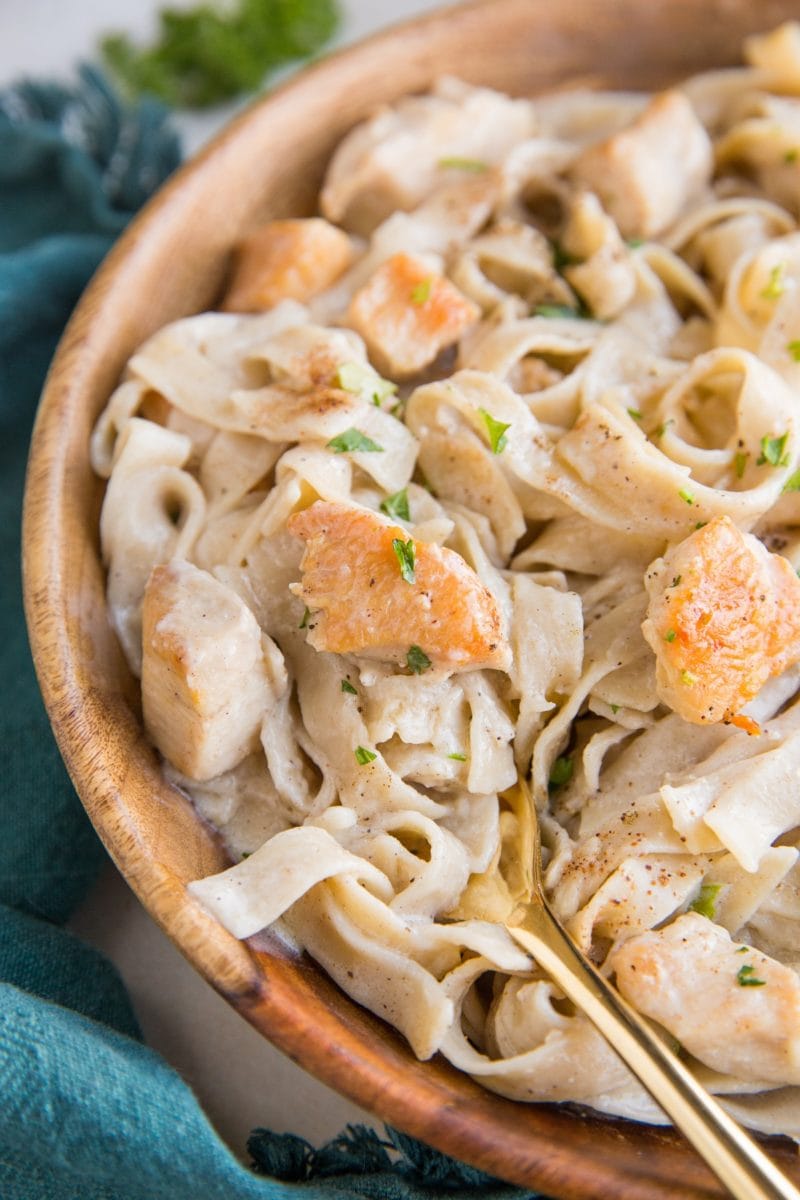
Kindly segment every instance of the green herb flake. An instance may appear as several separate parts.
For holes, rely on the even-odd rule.
[[[485,161],[469,157],[455,156],[446,156],[439,159],[437,164],[440,169],[449,169],[458,170],[475,173],[482,173],[487,171],[489,167]]]
[[[638,237],[633,237],[626,240],[626,243],[629,248],[634,249],[640,248],[644,243],[645,239]]]
[[[610,706],[612,713],[612,714],[616,715],[621,707],[617,704],[613,704],[613,702]]]
[[[386,497],[380,504],[380,510],[387,515],[396,519],[400,519],[410,521],[410,510],[407,489],[406,488]]]
[[[741,945],[734,953],[739,954],[748,953],[750,949],[748,945]]]
[[[337,370],[335,381],[341,389],[365,399],[371,399],[374,405],[380,406],[383,400],[397,392],[397,385],[391,381],[383,378],[366,364],[351,361],[341,364]]]
[[[392,541],[392,547],[399,563],[401,576],[406,583],[415,584],[415,546],[412,538],[405,542],[395,537]]]
[[[669,418],[660,425],[655,431],[653,436],[657,439],[662,438],[670,426],[675,423],[674,418]]]
[[[560,272],[566,267],[577,264],[584,260],[566,251],[559,241],[552,241],[551,246],[553,265],[556,271]]]
[[[359,745],[354,751],[354,753],[356,760],[359,765],[366,765],[375,760],[377,756],[376,753]]]
[[[692,686],[698,681],[698,677],[690,671],[683,669],[680,673],[680,681],[687,686]]]
[[[563,786],[572,778],[574,767],[572,756],[559,756],[554,761],[551,768],[549,779],[549,788],[554,789]]]
[[[785,286],[784,278],[786,267],[785,262],[780,262],[770,270],[768,282],[759,295],[764,299],[772,301],[779,299],[785,290]]]
[[[786,151],[783,157],[783,160],[786,165],[790,165],[795,164],[800,156],[800,150],[795,147]]]
[[[641,421],[642,417],[642,414],[640,410],[633,408],[628,408],[627,411],[628,415],[630,415],[633,420],[637,421]]]
[[[706,521],[699,521],[695,523],[694,530],[698,530],[705,527],[709,523]]]
[[[307,607],[305,607],[303,617],[299,625],[299,629],[304,629],[308,627],[311,616],[311,610]]]
[[[768,464],[774,467],[781,467],[788,464],[789,456],[785,448],[789,436],[788,431],[777,437],[765,435],[760,440],[761,453],[756,461],[756,465]]]
[[[693,505],[695,501],[695,496],[693,492],[686,488],[681,488],[678,493],[679,497],[686,503],[689,505]]]
[[[431,668],[432,664],[431,660],[420,647],[416,645],[411,645],[406,655],[406,663],[409,669],[415,674],[421,674]]]
[[[786,481],[783,486],[782,491],[785,493],[797,491],[800,491],[800,469],[797,469]]]
[[[460,762],[465,762],[467,761],[466,757],[463,753],[455,752],[448,755],[449,759]]]
[[[497,454],[501,453],[507,444],[506,432],[510,427],[510,423],[504,423],[497,420],[488,413],[488,411],[481,407],[477,410],[483,418],[488,432],[492,453]]]
[[[226,4],[201,3],[183,10],[169,5],[160,11],[157,41],[141,49],[126,34],[113,34],[102,39],[100,48],[104,64],[128,96],[151,94],[173,107],[204,108],[262,87],[266,76],[286,64],[317,54],[336,32],[341,19],[337,0],[233,0]]]
[[[430,298],[433,281],[434,280],[430,277],[421,281],[413,287],[410,297],[412,304],[419,306],[424,305]]]
[[[707,918],[712,921],[716,914],[716,900],[722,888],[722,884],[707,883],[703,882],[698,895],[689,906],[689,910]]]
[[[796,339],[787,343],[786,348],[787,352],[795,362],[800,362],[800,339]]]
[[[341,691],[348,694],[357,695],[357,689],[346,679],[341,679]]]
[[[679,585],[682,579],[682,575],[678,575],[674,576],[669,586],[671,587],[675,587]]]
[[[354,452],[383,452],[384,448],[360,431],[354,428],[350,428],[330,440],[326,445],[337,453]]]
[[[664,636],[664,640],[669,643],[674,642],[677,636],[677,632],[673,629],[669,629]]]
[[[734,457],[734,468],[736,476],[739,480],[743,477],[746,467],[747,460],[749,456],[746,452],[737,452]]]
[[[737,973],[736,978],[739,985],[743,987],[747,986],[754,987],[765,986],[767,981],[760,979],[755,976],[755,967],[749,964],[744,964]]]
[[[542,303],[534,307],[532,315],[547,318],[556,318],[581,319],[582,315],[577,309],[567,305]]]

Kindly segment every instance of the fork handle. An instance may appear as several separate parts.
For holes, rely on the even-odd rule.
[[[548,906],[536,903],[526,911],[524,926],[507,926],[509,933],[536,961],[570,999],[590,1019],[737,1200],[800,1200],[800,1192],[670,1051],[643,1019],[580,953]]]

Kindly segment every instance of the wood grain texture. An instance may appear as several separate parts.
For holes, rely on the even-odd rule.
[[[87,452],[90,430],[131,352],[164,322],[208,308],[219,293],[234,241],[267,217],[310,214],[326,160],[341,135],[379,103],[425,87],[443,71],[522,95],[578,79],[624,87],[655,88],[704,67],[736,62],[742,35],[800,14],[796,0],[559,0],[485,0],[430,15],[329,58],[244,113],[194,162],[175,176],[119,241],[85,294],[62,340],[41,401],[30,457],[24,521],[24,578],[30,637],[44,698],[68,769],[96,828],[118,866],[151,914],[201,973],[257,1028],[305,1068],[367,1109],[444,1150],[505,1179],[570,1200],[700,1200],[723,1192],[681,1139],[669,1131],[606,1119],[554,1106],[517,1104],[491,1095],[441,1061],[419,1064],[397,1034],[347,1000],[319,970],[264,934],[247,946],[231,937],[186,896],[185,883],[222,867],[224,852],[181,795],[166,786],[141,726],[137,691],[108,624],[98,542],[100,483],[91,474]],[[797,1155],[785,1140],[772,1142],[775,1156],[798,1180]]]

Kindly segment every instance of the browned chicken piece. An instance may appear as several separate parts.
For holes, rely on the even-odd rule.
[[[577,157],[570,170],[572,179],[597,195],[625,238],[653,237],[668,227],[682,211],[690,199],[700,193],[710,179],[713,165],[713,154],[710,140],[686,96],[673,89],[657,95],[629,127],[603,141],[590,146]]]
[[[267,310],[286,298],[304,302],[332,284],[352,262],[355,253],[347,235],[322,218],[277,220],[269,222],[244,239],[237,247],[233,274],[221,306],[225,311],[242,312],[255,312]]]
[[[742,533],[727,516],[721,516],[692,533],[649,568],[645,582],[651,599],[642,631],[657,656],[657,687],[662,700],[687,721],[698,724],[729,721],[747,728],[753,723],[735,715],[756,695],[766,681],[800,659],[800,581],[788,560],[767,550],[753,535]]]
[[[233,768],[258,746],[261,723],[272,694],[262,647],[262,634],[254,616],[237,594],[206,572],[181,559],[153,568],[144,594],[142,692],[145,727],[157,747],[168,760],[188,777],[202,782]]]
[[[395,378],[411,377],[430,364],[442,350],[456,342],[480,317],[480,309],[443,276],[433,273],[422,259],[399,252],[386,260],[353,297],[348,313],[347,321],[365,340],[372,360],[381,371]]]
[[[727,931],[701,915],[689,911],[662,929],[637,935],[621,945],[609,958],[621,994],[641,1013],[665,1027],[691,1054],[717,1071],[759,1082],[800,1085],[800,980],[794,970],[748,946],[733,941]]]
[[[499,605],[461,555],[432,543],[414,542],[406,530],[365,509],[339,503],[318,502],[288,520],[289,531],[307,542],[302,562],[302,583],[291,587],[310,609],[308,642],[318,650],[354,654],[421,667],[433,666],[452,671],[481,667],[503,669],[509,665],[510,650],[502,634]]]

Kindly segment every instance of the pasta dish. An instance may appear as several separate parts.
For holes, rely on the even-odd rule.
[[[701,74],[659,95],[575,90],[520,100],[449,78],[376,114],[345,137],[328,166],[318,216],[269,220],[239,244],[220,310],[184,318],[158,331],[133,355],[92,436],[93,468],[108,481],[100,524],[111,619],[142,690],[144,722],[169,778],[221,834],[234,866],[190,885],[190,893],[236,937],[271,927],[305,951],[355,1000],[400,1030],[421,1060],[438,1053],[494,1091],[518,1100],[570,1101],[641,1121],[666,1119],[608,1045],[503,928],[530,896],[533,821],[541,826],[547,895],[571,936],[638,1010],[659,1025],[701,1080],[750,1128],[800,1136],[800,25],[790,24],[746,42],[744,67]]]

